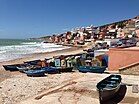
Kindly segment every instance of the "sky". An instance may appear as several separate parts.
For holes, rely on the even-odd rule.
[[[91,25],[98,26],[118,21],[132,18],[138,15],[139,15],[139,0],[0,0],[0,38],[29,38],[45,36],[62,33],[69,31],[73,28],[80,27],[90,26]]]

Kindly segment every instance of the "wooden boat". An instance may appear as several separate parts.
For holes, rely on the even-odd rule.
[[[27,74],[27,76],[37,77],[40,76],[44,76],[45,74],[45,70],[41,69],[42,70],[28,70],[23,72]]]
[[[18,68],[16,68],[20,66],[24,64],[14,64],[12,65],[3,65],[3,66],[6,71],[10,70],[8,71],[18,71]]]
[[[72,72],[73,67],[62,67],[58,70],[60,70],[60,72]]]
[[[40,70],[41,68],[41,66],[29,65],[25,65],[23,66],[19,66],[16,68],[20,71],[18,72],[23,72],[24,74],[24,71],[31,70]]]
[[[122,80],[120,75],[110,75],[110,76],[104,79],[98,83],[96,87],[97,87],[97,92],[98,90],[100,100],[102,101],[106,101],[111,99],[115,97],[119,90],[121,86],[121,80]]]
[[[84,72],[84,73],[88,72],[95,73],[104,73],[105,69],[106,71],[106,66],[76,66],[75,68],[79,70],[79,72]]]
[[[24,71],[26,71],[30,69],[27,67],[17,67],[18,71],[24,73]]]
[[[59,73],[59,68],[51,67],[44,67],[41,69],[45,70],[46,73],[51,74]]]
[[[38,62],[41,62],[41,60],[31,60],[33,61],[28,61],[24,62],[24,63],[32,65],[37,65]]]

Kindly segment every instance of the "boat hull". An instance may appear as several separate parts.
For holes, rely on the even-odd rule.
[[[99,82],[96,87],[97,87],[97,90],[99,94],[100,101],[107,101],[115,97],[118,93],[120,89],[121,85],[121,76],[120,75],[110,75],[110,76]],[[110,79],[114,76],[116,76],[112,79]]]
[[[114,89],[107,91],[99,91],[98,89],[99,95],[99,99],[102,101],[107,101],[115,97],[118,93],[121,86],[119,86],[115,89]]]
[[[33,61],[28,61],[24,62],[25,64],[36,65],[40,62],[42,61],[40,60],[31,60]]]
[[[45,74],[45,70],[27,70],[29,71],[25,71],[23,72],[27,74],[27,76],[37,77],[46,75]]]
[[[106,68],[105,66],[100,67],[98,66],[81,66],[77,67],[74,68],[76,68],[80,71],[78,72],[83,72],[84,73],[88,72],[93,73],[105,73],[103,72],[107,69]]]
[[[65,68],[60,68],[60,72],[72,72],[73,67],[63,67]]]
[[[3,65],[4,69],[7,71],[18,71],[18,68],[17,67],[22,65],[20,64],[14,64],[12,65]]]
[[[23,66],[18,67],[16,68],[20,71],[18,72],[23,72],[24,74],[24,71],[33,70],[41,70],[41,67],[39,66],[29,65],[25,65]]]
[[[41,69],[45,70],[46,73],[50,74],[54,74],[59,73],[59,68],[49,67],[44,67]]]

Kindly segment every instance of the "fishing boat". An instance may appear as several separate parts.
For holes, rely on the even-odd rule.
[[[120,75],[110,75],[110,76],[104,79],[98,83],[96,87],[97,87],[97,92],[98,90],[100,100],[103,101],[107,101],[113,98],[117,95],[119,90],[120,90],[121,85],[121,81],[122,79]]]
[[[15,64],[11,65],[3,65],[4,69],[7,71],[18,71],[18,68],[16,67],[19,67],[23,65],[24,64]]]
[[[45,70],[41,69],[42,70],[28,70],[23,72],[27,74],[27,76],[37,77],[46,75],[45,74]]]
[[[32,65],[36,65],[40,62],[42,61],[40,60],[31,60],[33,61],[28,61],[24,62],[24,63]]]
[[[51,74],[59,73],[59,68],[51,67],[44,67],[41,69],[45,70],[46,73]]]
[[[58,70],[60,70],[60,72],[72,72],[73,67],[62,67]]]
[[[24,71],[26,71],[30,69],[27,67],[17,67],[18,71],[24,73]]]
[[[37,66],[28,64],[23,66],[18,66],[17,68],[19,72],[23,72],[24,74],[24,71],[31,70],[40,70],[41,68],[41,66]]]
[[[95,73],[104,73],[105,69],[106,71],[106,66],[76,66],[74,67],[80,71],[78,72],[83,72],[84,73],[88,72]]]

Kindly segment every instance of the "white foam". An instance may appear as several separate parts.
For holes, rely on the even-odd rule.
[[[20,58],[26,55],[36,53],[50,52],[58,50],[63,50],[61,49],[69,48],[64,46],[58,45],[56,45],[52,43],[48,43],[34,42],[29,42],[27,43],[23,43],[20,45],[5,46],[1,46],[0,49],[0,61],[6,61],[15,59]]]
[[[5,51],[0,51],[0,54],[3,53],[7,52]]]
[[[37,42],[24,42],[20,44],[26,45],[27,44],[28,45],[37,44]]]

